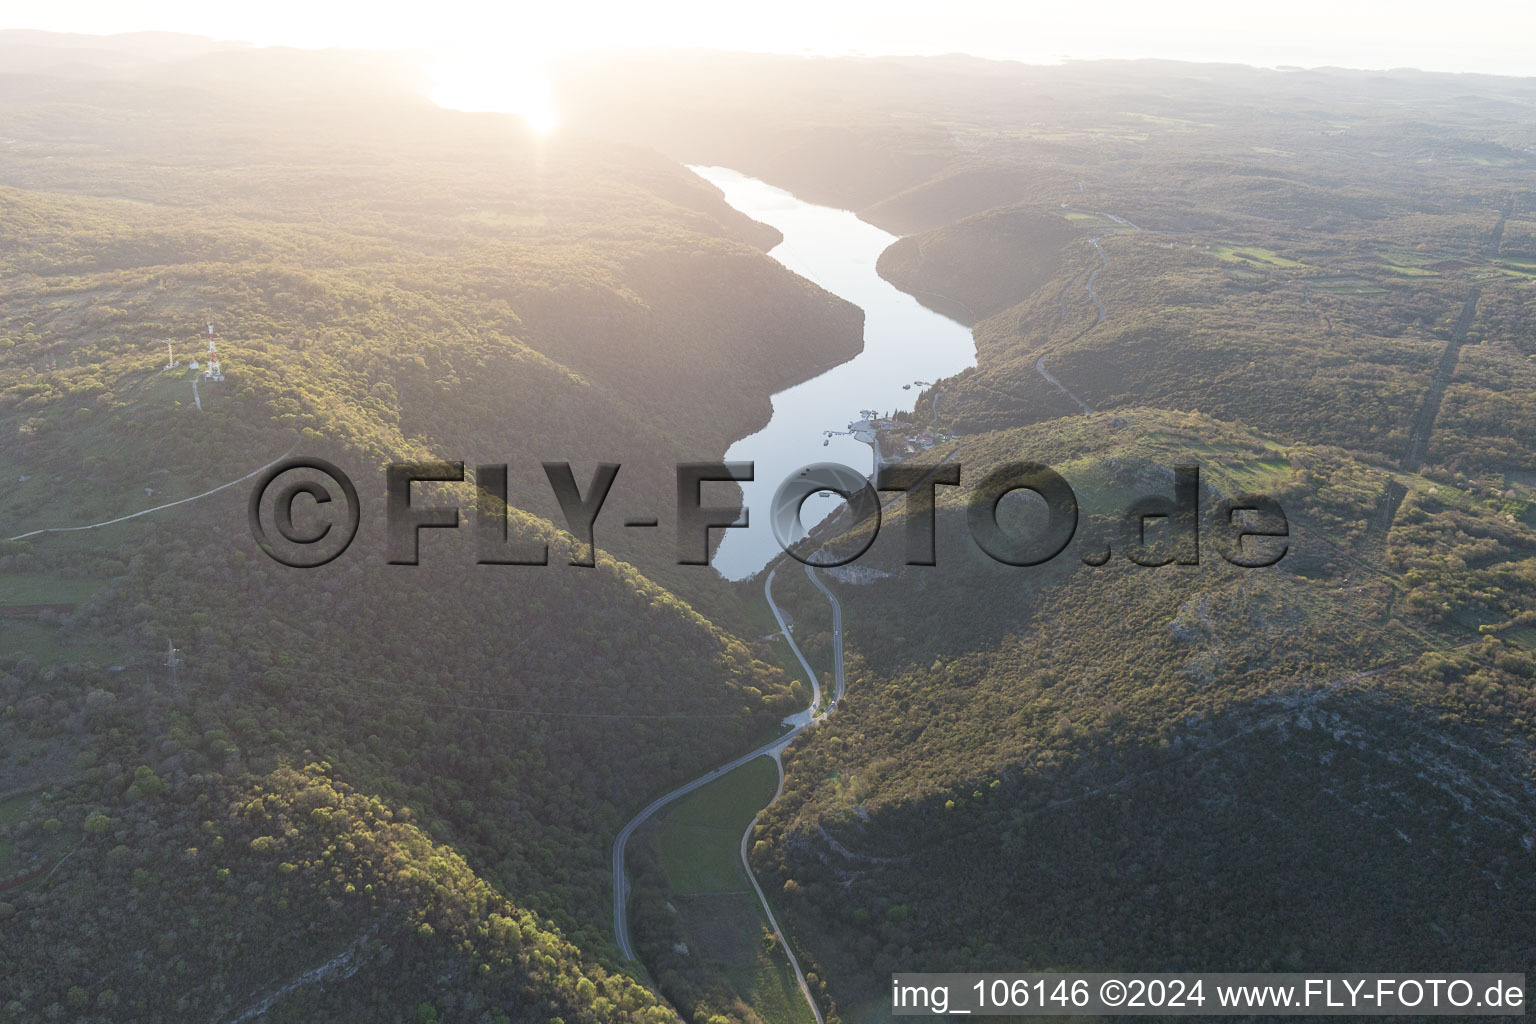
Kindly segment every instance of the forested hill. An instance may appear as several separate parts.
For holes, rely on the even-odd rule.
[[[962,468],[959,488],[939,487],[937,567],[905,565],[900,499],[856,568],[820,574],[842,608],[842,635],[831,634],[826,596],[789,565],[775,588],[812,663],[846,649],[848,689],[827,721],[787,753],[784,796],[760,821],[750,857],[832,1015],[853,1023],[888,1019],[890,975],[907,970],[1386,970],[1409,963],[1522,964],[1532,959],[1530,852],[1536,815],[1536,461],[1536,201],[1531,79],[1128,62],[1038,67],[961,58],[855,60],[638,54],[569,66],[560,95],[576,123],[619,139],[647,138],[683,162],[724,163],[903,235],[879,259],[880,275],[926,304],[975,327],[977,367],[931,385],[888,436],[887,456]],[[1275,496],[1290,517],[1286,556],[1274,567],[1238,571],[1211,550],[1208,518],[1199,565],[1136,566],[1125,557],[1133,501],[1171,493],[1174,465],[1200,466],[1203,508],[1245,491]],[[1049,463],[1076,488],[1083,512],[1074,542],[1047,565],[1005,567],[977,549],[963,502],[988,471],[1019,460]],[[1020,532],[1043,525],[1040,505],[1019,494],[996,507]],[[657,941],[657,963],[706,983],[715,980]],[[657,912],[651,928],[670,941],[685,927]],[[927,448],[926,427],[954,439]]]
[[[857,575],[826,574],[842,605],[849,685],[835,717],[789,753],[785,797],[763,816],[752,858],[844,1020],[878,1020],[892,973],[904,970],[1239,969],[1372,969],[1444,957],[1482,963],[1522,962],[1533,950],[1521,911],[1536,897],[1525,869],[1536,803],[1532,766],[1536,532],[1492,502],[1322,446],[1284,444],[1205,416],[1137,408],[1063,418],[1010,431],[970,435],[935,453],[963,465],[962,488],[939,488],[936,567],[905,566],[904,507],[891,508]],[[1024,453],[1061,470],[1083,503],[1077,538],[1049,564],[1014,568],[989,559],[970,542],[964,489]],[[1145,495],[1171,493],[1172,465],[1201,465],[1200,565],[1147,567],[1126,561],[1123,510]],[[1288,554],[1274,568],[1236,569],[1215,552],[1220,498],[1255,491],[1278,499],[1289,518]],[[826,600],[794,573],[777,594],[797,617],[813,616]],[[1407,492],[1389,536],[1366,516],[1394,483]],[[827,657],[833,639],[820,630],[799,637],[812,659]],[[1044,517],[1020,503],[1000,515],[1036,525]],[[1108,546],[1118,553],[1103,567],[1084,563]]]
[[[271,563],[250,538],[243,485],[110,527],[7,542],[0,551],[0,599],[17,611],[0,622],[0,883],[2,1019],[273,1019],[657,1020],[674,1016],[646,990],[599,967],[611,954],[607,847],[619,824],[647,799],[754,743],[806,697],[755,642],[732,593],[706,574],[676,570],[671,542],[600,535],[602,549],[631,557],[579,570],[538,462],[571,460],[582,483],[597,460],[625,465],[604,517],[671,509],[675,461],[709,459],[768,416],[768,393],[859,347],[860,312],[786,272],[761,252],[776,235],[730,210],[715,190],[653,153],[573,137],[537,141],[510,118],[460,114],[365,91],[295,95],[293,73],[342,75],[326,55],[242,54],[229,73],[191,80],[160,65],[110,78],[37,72],[0,74],[0,536],[97,523],[233,482],[289,451],[333,459],[355,476],[366,512],[354,549],[323,569],[305,573]],[[511,536],[550,545],[548,568],[477,566],[470,530],[424,543],[421,567],[384,565],[382,463],[404,457],[511,463]],[[212,322],[226,380],[210,382],[186,364],[203,356]]]
[[[0,82],[15,132],[1,156],[6,206],[9,358],[20,371],[49,367],[24,387],[93,407],[160,367],[167,337],[196,357],[204,320],[215,320],[231,368],[230,411],[254,398],[277,415],[236,414],[232,431],[206,432],[207,418],[191,421],[222,467],[247,446],[216,448],[259,423],[314,430],[378,458],[405,443],[437,443],[445,457],[515,462],[513,478],[545,514],[558,514],[533,460],[616,461],[631,466],[615,498],[652,512],[671,506],[670,467],[679,459],[707,458],[767,419],[769,394],[813,367],[858,350],[860,312],[794,277],[754,249],[777,241],[776,233],[733,212],[714,189],[652,153],[572,139],[535,141],[506,119],[351,99],[328,107],[282,93],[13,78]],[[113,468],[138,478],[163,464],[130,457]],[[127,402],[123,415],[154,415]]]

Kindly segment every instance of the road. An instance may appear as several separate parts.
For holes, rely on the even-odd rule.
[[[1086,285],[1087,294],[1096,309],[1096,318],[1094,322],[1078,334],[1073,340],[1094,329],[1105,317],[1104,308],[1094,289],[1094,282],[1097,274],[1107,263],[1107,257],[1099,243],[1099,237],[1092,237],[1090,241],[1101,260],[1100,267],[1090,272]],[[1089,405],[1071,391],[1046,369],[1044,355],[1040,355],[1035,365],[1037,372],[1049,383],[1078,405],[1085,414],[1095,411]],[[1081,210],[1062,202],[1062,208],[1072,212],[1083,213],[1105,218],[1117,224],[1138,232],[1144,229],[1122,217],[1101,211]],[[1060,307],[1065,316],[1065,292],[1063,294]]]
[[[613,927],[616,941],[625,959],[637,960],[628,930],[627,905],[631,889],[625,869],[625,854],[628,841],[635,831],[663,807],[761,756],[772,756],[779,769],[780,783],[773,800],[782,792],[783,772],[781,756],[783,751],[806,728],[825,719],[834,710],[844,691],[842,609],[835,596],[821,581],[812,566],[807,565],[804,570],[812,583],[827,597],[832,609],[834,678],[831,702],[826,710],[821,708],[822,689],[819,678],[795,640],[782,612],[773,599],[772,586],[777,567],[770,570],[764,582],[764,596],[775,619],[812,687],[811,701],[806,709],[784,720],[789,729],[782,735],[653,800],[629,821],[615,838],[611,853],[613,892]],[[742,861],[765,914],[797,977],[801,989],[818,1024],[824,1023],[796,958],[778,925],[770,907],[747,862],[748,839],[760,815],[748,827],[741,844]]]
[[[834,686],[832,701],[833,708],[841,699],[845,689],[842,625],[842,612],[841,607],[835,596],[821,581],[812,566],[804,565],[806,574],[811,581],[826,597],[832,609],[833,617],[832,644],[833,648]],[[791,638],[791,644],[806,671],[812,671]],[[765,594],[777,618],[779,613],[765,584]],[[819,717],[823,718],[831,711],[825,711]],[[812,707],[817,706],[814,697]]]
[[[129,520],[158,511],[198,500],[234,486],[259,474],[287,457],[295,449],[291,448],[287,453],[241,477],[196,495],[102,522],[82,526],[38,529],[6,539],[13,541],[25,539],[43,534],[58,532],[75,532],[100,528]]]
[[[1090,241],[1101,261],[1101,266],[1091,271],[1086,283],[1087,293],[1096,309],[1096,319],[1093,326],[1097,326],[1104,318],[1104,309],[1094,289],[1094,281],[1099,270],[1107,265],[1107,257],[1100,246],[1098,237],[1093,237]]]
[[[1055,387],[1079,406],[1086,415],[1094,412],[1093,408],[1072,392],[1047,370],[1044,364],[1044,355],[1037,359],[1036,370],[1044,379]]]
[[[1099,270],[1107,265],[1107,258],[1100,245],[1098,237],[1089,239],[1100,259],[1101,265],[1091,271],[1086,283],[1087,294],[1096,309],[1096,319],[1089,327],[1080,332],[1076,337],[1080,337],[1103,321],[1105,315],[1103,307],[1094,289],[1094,281]],[[1037,372],[1048,382],[1079,406],[1086,415],[1094,412],[1093,408],[1069,389],[1046,369],[1044,355],[1040,355],[1035,365]],[[1104,214],[1121,223],[1129,225],[1129,222]],[[1063,293],[1062,308],[1065,312],[1065,293]]]
[[[1429,440],[1446,391],[1454,376],[1460,353],[1474,319],[1481,291],[1481,287],[1472,287],[1445,347],[1430,386],[1412,424],[1407,450],[1400,464],[1405,471],[1417,473],[1426,459]]]
[[[614,887],[614,899],[613,910],[615,937],[625,958],[631,960],[638,959],[630,941],[627,924],[627,902],[630,890],[624,867],[625,847],[632,834],[661,808],[760,756],[777,756],[804,726],[800,725],[789,732],[673,790],[651,802],[626,824],[614,841],[611,857]]]
[[[1128,227],[1135,231],[1140,231],[1144,229],[1126,219],[1113,214],[1101,211],[1086,210],[1072,206],[1067,203],[1062,203],[1061,208],[1071,212],[1085,214],[1105,218],[1119,225]]]
[[[817,1024],[825,1024],[822,1014],[811,992],[803,972],[786,939],[750,866],[749,853],[751,838],[763,812],[759,811],[744,831],[739,847],[740,861],[767,917],[772,933],[785,953],[795,973],[798,985],[812,1013]],[[778,782],[775,794],[767,806],[771,806],[783,794],[784,774],[781,758],[775,757],[775,762],[778,768]]]

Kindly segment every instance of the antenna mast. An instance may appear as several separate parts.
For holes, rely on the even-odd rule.
[[[179,668],[183,662],[179,649],[175,648],[173,641],[168,640],[168,654],[165,664],[169,670],[172,689],[179,692]]]
[[[208,341],[207,359],[208,367],[204,374],[205,379],[215,382],[220,382],[224,380],[214,337],[214,329],[210,320],[207,325]]]

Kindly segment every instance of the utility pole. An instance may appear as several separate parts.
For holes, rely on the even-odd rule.
[[[183,662],[179,649],[175,648],[173,641],[168,640],[168,654],[165,664],[169,671],[172,690],[179,694],[179,668]]]

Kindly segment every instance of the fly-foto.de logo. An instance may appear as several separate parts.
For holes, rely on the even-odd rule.
[[[780,548],[799,561],[819,568],[846,565],[866,553],[878,535],[884,510],[904,501],[906,565],[935,566],[940,489],[962,487],[963,465],[953,461],[929,465],[904,464],[882,468],[874,482],[849,467],[832,463],[809,464],[781,481],[768,515]],[[1119,542],[1094,545],[1080,556],[1087,565],[1105,565],[1117,551],[1141,566],[1198,565],[1205,540],[1230,564],[1248,569],[1274,565],[1288,552],[1290,525],[1278,502],[1263,494],[1239,494],[1202,508],[1199,466],[1174,466],[1171,493],[1148,494],[1123,509]],[[271,466],[257,481],[247,507],[253,538],[272,559],[292,568],[312,568],[327,564],[347,550],[357,534],[362,512],[358,489],[344,471],[324,459],[296,457]],[[1010,566],[1038,566],[1059,556],[1078,533],[1080,503],[1069,481],[1047,465],[1022,460],[990,469],[963,493],[965,527],[976,546],[990,558]],[[423,504],[415,486],[467,482],[464,462],[399,462],[384,468],[386,560],[391,565],[419,565],[421,531],[459,529],[463,508],[456,504]],[[701,462],[676,465],[676,563],[708,566],[711,531],[749,527],[751,509],[703,504],[703,484],[753,481],[752,462]],[[548,566],[548,543],[518,537],[509,527],[508,466],[491,464],[473,470],[475,562],[486,566]],[[569,565],[595,566],[599,518],[622,467],[616,463],[600,463],[583,489],[568,462],[544,462],[542,467],[574,544]],[[801,522],[801,508],[813,494],[838,494],[845,504],[841,512],[808,532]],[[1045,507],[1027,530],[999,513],[1005,498],[1026,491]],[[623,519],[624,529],[656,529],[659,517]],[[1159,535],[1153,543],[1148,534],[1156,525]]]

